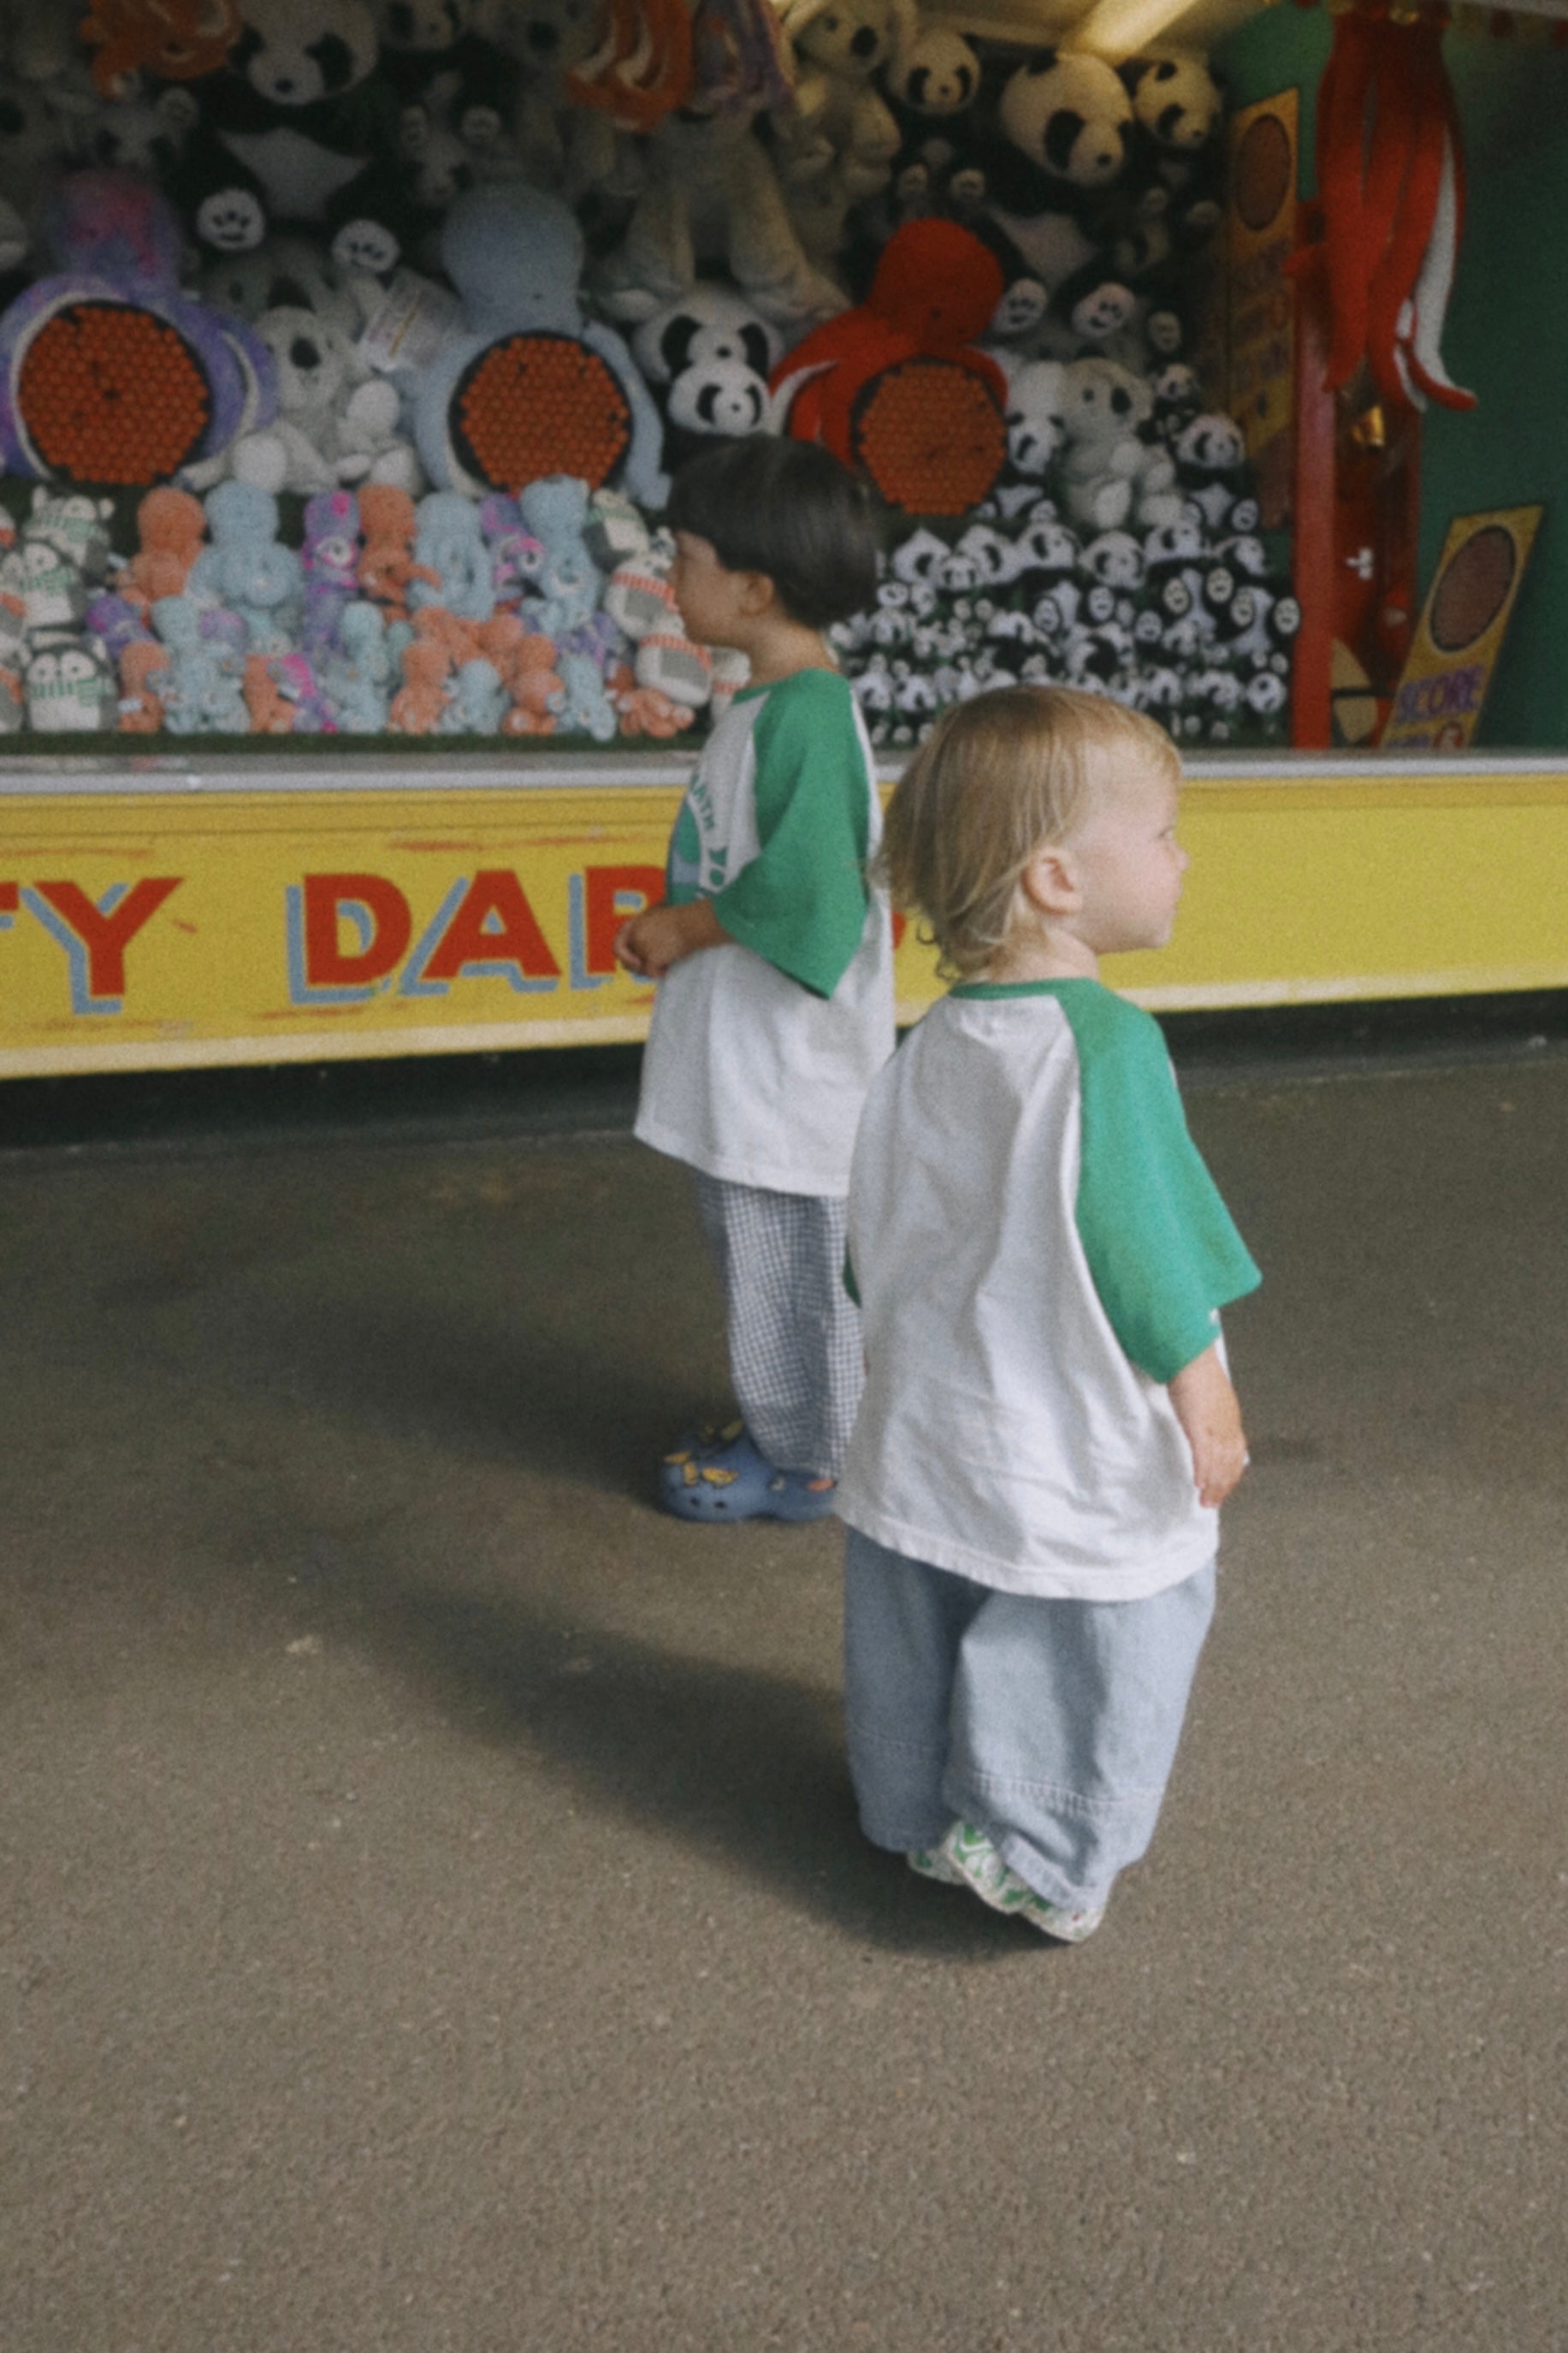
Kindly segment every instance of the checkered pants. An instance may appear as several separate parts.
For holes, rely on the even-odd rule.
[[[693,1171],[700,1220],[726,1297],[728,1352],[736,1402],[755,1445],[775,1467],[836,1478],[841,1469],[864,1378],[859,1314],[844,1287],[847,1203],[748,1187]]]

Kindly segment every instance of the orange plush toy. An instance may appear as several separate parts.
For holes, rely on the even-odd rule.
[[[449,700],[448,680],[452,665],[447,648],[435,638],[417,638],[405,647],[403,656],[404,684],[392,702],[388,720],[389,731],[421,735],[434,731]]]
[[[155,686],[166,677],[170,662],[169,649],[161,642],[152,639],[137,639],[125,646],[120,656],[121,695],[119,724],[120,732],[157,733],[164,726],[164,706]]]
[[[366,597],[379,606],[388,620],[407,618],[407,590],[416,580],[439,586],[439,576],[430,567],[415,563],[412,551],[416,524],[415,503],[409,493],[395,485],[373,483],[364,484],[358,492],[360,527],[364,541],[358,569],[358,582]]]
[[[141,500],[137,513],[140,552],[125,565],[115,585],[120,595],[143,610],[161,598],[184,594],[187,575],[203,544],[206,521],[201,501],[191,493],[173,487],[159,487]]]

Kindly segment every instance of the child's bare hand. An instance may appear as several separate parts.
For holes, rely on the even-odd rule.
[[[642,912],[623,924],[614,939],[612,953],[623,968],[635,976],[658,982],[674,964],[698,950],[723,944],[728,938],[707,900],[698,899],[679,906],[663,904]]]
[[[1215,1348],[1211,1348],[1173,1377],[1168,1387],[1173,1406],[1192,1451],[1194,1480],[1202,1504],[1218,1508],[1238,1485],[1248,1460],[1238,1400]]]

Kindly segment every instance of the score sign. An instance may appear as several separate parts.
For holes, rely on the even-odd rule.
[[[1386,751],[1464,751],[1472,741],[1543,510],[1539,504],[1457,518],[1450,526],[1378,748]]]

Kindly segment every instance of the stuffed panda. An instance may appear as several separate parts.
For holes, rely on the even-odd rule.
[[[920,26],[912,39],[898,43],[882,73],[882,85],[902,128],[911,117],[921,122],[932,119],[948,119],[965,111],[977,99],[981,85],[981,65],[975,51],[964,35],[947,26],[929,23]]]
[[[992,194],[1007,205],[1016,190],[1043,200],[1036,208],[1049,206],[1072,210],[1119,183],[1126,169],[1134,117],[1131,103],[1113,69],[1089,53],[1064,53],[1046,48],[1019,67],[1008,79],[998,103],[998,122],[1008,150],[998,161]]]
[[[994,587],[1004,584],[1012,577],[1014,551],[1009,543],[991,526],[983,522],[976,522],[966,529],[956,543],[954,553],[973,563],[979,583]]]
[[[1095,57],[1043,48],[1014,68],[994,100],[976,110],[976,156],[984,172],[988,216],[1014,249],[1016,275],[1027,270],[1054,292],[1079,270],[1093,267],[1115,214],[1114,195],[1126,167],[1133,122],[1131,102],[1112,68]]]
[[[768,379],[784,349],[777,329],[731,288],[701,280],[642,322],[632,340],[633,355],[664,406],[667,422],[665,463],[675,467],[712,437],[742,438],[773,428],[773,408]]]
[[[916,584],[933,586],[940,567],[948,554],[947,543],[937,534],[922,524],[893,550],[889,560],[892,573],[897,579],[911,586]]]
[[[1035,360],[1014,364],[1009,370],[1005,419],[1010,466],[1016,473],[1034,482],[1043,479],[1063,446],[1065,432],[1063,404],[1063,364],[1057,361]]]
[[[448,119],[458,139],[474,149],[493,146],[514,116],[521,93],[521,71],[512,57],[475,30],[476,0],[377,0],[376,17],[380,44],[380,69],[394,89],[404,110],[417,109]]]
[[[1190,247],[1210,237],[1223,216],[1223,94],[1205,66],[1195,57],[1164,57],[1129,59],[1120,69],[1136,117],[1131,177],[1143,203],[1163,212],[1177,242]]]
[[[1114,594],[1136,593],[1143,585],[1145,566],[1143,552],[1137,539],[1126,531],[1115,530],[1100,533],[1084,547],[1079,561],[1084,573]]]
[[[1178,435],[1173,445],[1178,483],[1189,502],[1198,508],[1212,535],[1222,530],[1236,500],[1245,490],[1246,442],[1240,427],[1230,416],[1208,412],[1192,420]]]
[[[1173,359],[1156,370],[1150,380],[1153,401],[1153,427],[1160,438],[1168,445],[1173,444],[1203,410],[1202,385],[1196,372],[1184,362]]]
[[[323,223],[339,266],[384,275],[398,262],[410,219],[399,149],[400,114],[396,92],[377,69],[379,47],[368,0],[243,0],[243,28],[223,68],[189,85],[200,115],[166,184],[201,248],[222,255],[249,251],[261,243],[274,221]]]

